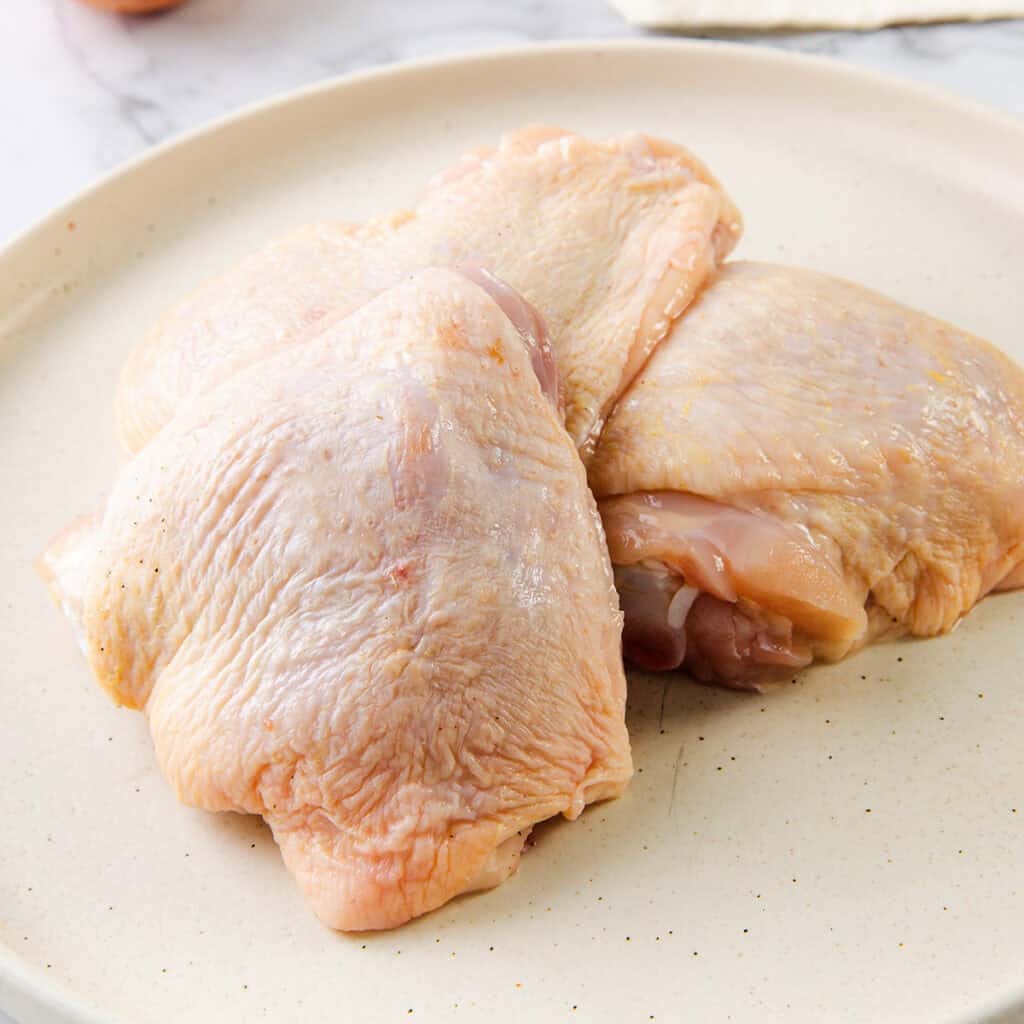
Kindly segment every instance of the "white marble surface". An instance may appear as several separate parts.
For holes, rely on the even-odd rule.
[[[194,0],[170,15],[135,20],[102,15],[71,0],[1,0],[0,5],[0,122],[3,126],[4,188],[0,194],[0,240],[15,234],[98,175],[149,146],[255,100],[347,71],[411,58],[541,40],[639,35],[600,0],[504,0],[500,3],[479,0]],[[753,44],[827,55],[935,84],[1024,118],[1024,22],[979,25],[948,25],[893,29],[862,34],[821,32],[798,35],[732,36]],[[1,1011],[0,1024],[11,1024]]]
[[[104,171],[153,144],[258,99],[347,71],[417,57],[549,39],[602,38],[645,34],[628,26],[601,0],[300,0],[193,0],[171,14],[139,19],[112,17],[68,0],[2,0],[0,7],[0,122],[3,126],[5,188],[0,195],[0,240],[16,233]],[[820,32],[799,35],[733,36],[755,44],[823,54],[932,83],[1024,117],[1024,21],[985,24],[924,26],[857,34]]]

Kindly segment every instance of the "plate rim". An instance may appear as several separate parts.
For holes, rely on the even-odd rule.
[[[54,227],[68,220],[75,209],[178,150],[214,138],[221,132],[310,99],[379,81],[506,60],[513,60],[542,55],[554,60],[561,56],[640,53],[713,54],[767,67],[803,70],[902,94],[908,101],[942,107],[947,113],[985,124],[1018,143],[1024,168],[1024,119],[961,96],[942,87],[852,63],[842,59],[741,42],[709,39],[612,37],[547,41],[481,48],[390,63],[336,75],[252,101],[148,147],[97,176],[41,216],[0,243],[0,267],[12,261]],[[40,971],[19,958],[10,947],[0,944],[0,995],[13,998],[12,1006],[65,1024],[109,1024],[114,1018],[93,1008],[82,996],[61,982],[47,981]],[[989,1020],[994,1024],[1010,1013],[1024,1010],[1024,983],[998,992],[984,1003],[951,1019],[962,1024]],[[24,324],[15,322],[9,333],[17,334]],[[1007,157],[1012,164],[1011,145],[1007,145]]]
[[[553,57],[593,52],[626,53],[630,51],[712,52],[776,66],[795,65],[811,70],[899,91],[920,101],[943,106],[973,120],[986,121],[993,128],[1016,135],[1018,142],[1024,146],[1024,121],[1010,113],[961,96],[945,88],[858,65],[839,58],[791,51],[767,46],[712,39],[621,38],[560,40],[468,50],[448,55],[424,57],[344,73],[255,100],[172,136],[122,161],[97,176],[41,216],[0,243],[0,262],[5,262],[37,234],[62,221],[79,204],[175,150],[214,136],[227,127],[254,120],[274,110],[351,86],[367,84],[382,79],[499,60],[521,58],[540,53]]]

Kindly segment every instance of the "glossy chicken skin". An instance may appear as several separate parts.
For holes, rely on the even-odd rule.
[[[146,712],[160,765],[181,799],[197,807],[263,814],[306,897],[325,923],[344,930],[395,926],[469,890],[496,884],[514,870],[527,833],[534,823],[559,813],[574,818],[588,802],[620,794],[631,773],[619,639],[621,622],[599,519],[578,457],[517,328],[485,290],[452,270],[428,270],[391,289],[350,317],[325,325],[320,334],[258,363],[179,408],[174,420],[121,471],[100,524],[84,519],[44,557],[44,570],[65,610],[81,620],[84,645],[97,679],[118,702]]]
[[[136,349],[123,371],[117,401],[120,438],[128,452],[138,451],[165,425],[182,399],[206,390],[251,361],[305,336],[323,316],[352,310],[419,267],[470,263],[488,268],[541,310],[552,336],[564,388],[568,429],[579,447],[588,452],[608,410],[715,266],[733,248],[741,229],[739,213],[704,166],[684,149],[637,133],[599,144],[560,129],[532,127],[505,136],[498,147],[469,154],[431,183],[413,211],[400,211],[365,224],[322,223],[303,228],[273,243],[183,300]]]
[[[626,655],[655,669],[684,665],[701,680],[752,687],[817,658],[838,659],[876,637],[905,633],[926,637],[949,630],[986,592],[1024,584],[1024,372],[988,343],[855,285],[804,270],[741,261],[725,265],[655,353],[610,417],[590,470],[624,603]]]

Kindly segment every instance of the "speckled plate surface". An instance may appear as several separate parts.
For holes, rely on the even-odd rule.
[[[147,323],[184,290],[293,223],[326,217],[359,218],[411,200],[422,180],[462,151],[526,120],[550,120],[596,136],[638,128],[680,139],[711,162],[746,214],[748,230],[740,255],[801,263],[858,279],[983,335],[1023,360],[1021,240],[1024,236],[1024,127],[938,94],[832,64],[737,47],[671,42],[546,48],[410,66],[328,84],[252,110],[143,158],[77,198],[0,254],[0,747],[0,1005],[23,1021],[484,1020],[561,1021],[976,1020],[1024,994],[1023,594],[989,600],[949,638],[882,647],[758,697],[711,691],[677,678],[632,677],[630,718],[638,775],[624,799],[589,810],[579,822],[547,825],[515,878],[495,892],[462,899],[394,933],[347,937],[326,932],[306,909],[259,821],[180,807],[156,772],[142,716],[115,709],[97,688],[30,566],[35,553],[68,518],[99,503],[115,469],[111,403],[116,368]]]

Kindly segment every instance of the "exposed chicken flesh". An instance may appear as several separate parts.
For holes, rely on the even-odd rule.
[[[306,227],[267,246],[233,270],[199,289],[173,310],[137,348],[122,373],[117,402],[119,433],[127,452],[139,451],[167,422],[182,399],[208,389],[253,360],[307,335],[324,316],[351,311],[416,268],[469,263],[489,268],[542,311],[550,329],[565,390],[568,429],[579,447],[588,450],[612,404],[714,267],[733,248],[741,229],[740,215],[705,167],[684,149],[637,133],[599,144],[559,129],[532,127],[505,136],[498,147],[469,154],[430,184],[414,211],[401,211],[365,224],[322,223]]]
[[[610,417],[589,471],[624,599],[626,654],[654,668],[685,666],[701,679],[751,687],[817,657],[836,660],[877,636],[907,633],[927,637],[950,629],[986,592],[1024,584],[1024,372],[986,342],[858,286],[808,271],[756,263],[730,263],[720,271],[654,354]],[[700,591],[700,598],[684,593],[688,614],[679,626],[668,623],[669,607],[683,586]]]
[[[83,520],[44,557],[44,570],[61,605],[80,621],[83,642],[96,677],[118,702],[145,711],[161,767],[182,800],[198,807],[263,814],[287,863],[319,917],[337,929],[363,929],[395,926],[464,892],[496,884],[512,872],[531,825],[555,814],[576,817],[588,802],[621,793],[631,773],[619,639],[621,622],[599,519],[577,454],[535,372],[538,339],[527,340],[483,288],[450,270],[427,270],[358,310],[180,406],[173,420],[121,471],[101,521]]]

